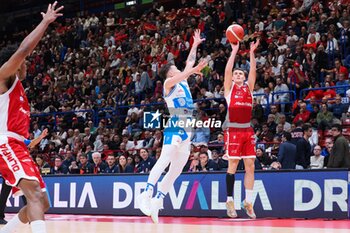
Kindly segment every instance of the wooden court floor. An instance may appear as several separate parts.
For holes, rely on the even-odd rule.
[[[160,224],[153,224],[149,218],[145,217],[125,216],[126,217],[106,216],[70,215],[47,215],[47,233],[110,233],[114,232],[121,233],[209,233],[225,233],[229,232],[240,233],[328,233],[350,233],[350,220],[325,220],[321,219],[313,220],[281,219],[259,219],[255,220],[245,219],[227,219],[207,218],[173,217],[160,217]],[[29,226],[25,226],[15,231],[19,233],[31,233]],[[6,219],[10,219],[14,215],[7,214]]]

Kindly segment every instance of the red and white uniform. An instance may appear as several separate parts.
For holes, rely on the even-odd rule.
[[[0,95],[0,172],[7,184],[14,187],[13,193],[19,191],[16,187],[21,179],[35,180],[39,182],[42,189],[45,189],[45,184],[43,181],[38,168],[31,157],[29,152],[23,140],[29,137],[30,113],[29,104],[22,85],[17,77],[10,89],[5,93]]]
[[[256,157],[255,148],[255,144],[254,131],[250,125],[250,121],[252,116],[252,109],[253,101],[252,94],[247,84],[245,83],[240,87],[234,84],[233,84],[229,94],[225,98],[227,102],[228,109],[226,119],[226,124],[227,128],[225,131],[225,145],[226,153],[229,159],[254,158]]]

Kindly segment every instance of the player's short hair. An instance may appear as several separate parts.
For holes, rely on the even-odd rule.
[[[7,62],[16,51],[18,48],[18,46],[13,44],[9,45],[0,50],[0,66],[1,66]]]
[[[234,72],[235,71],[242,71],[244,75],[245,78],[249,77],[248,76],[248,75],[247,71],[246,71],[241,68],[236,68],[232,71]]]
[[[161,77],[164,81],[167,77],[167,75],[171,67],[172,66],[174,65],[170,63],[168,63],[164,65],[160,68],[159,73],[160,79]]]
[[[245,72],[246,71],[241,68],[236,68],[232,71],[237,71],[235,70],[242,71],[244,74]]]

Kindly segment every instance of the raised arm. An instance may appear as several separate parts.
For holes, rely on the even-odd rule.
[[[6,63],[1,66],[0,71],[0,81],[7,79],[11,76],[15,74],[18,70],[26,57],[32,52],[39,42],[44,34],[49,24],[56,20],[57,16],[58,17],[63,15],[59,13],[63,8],[63,6],[56,9],[57,1],[52,4],[53,5],[49,4],[46,14],[42,12],[43,19],[39,25],[25,38],[17,50]]]
[[[166,93],[169,93],[168,92],[172,87],[191,76],[193,74],[202,75],[201,70],[205,67],[207,66],[207,61],[202,60],[197,66],[196,66],[183,71],[184,72],[180,72],[173,77],[169,79],[168,79],[164,82],[164,86],[166,90]]]
[[[225,68],[224,85],[224,95],[227,96],[232,86],[233,68],[235,60],[236,55],[239,49],[239,43],[235,44],[231,44],[232,50],[231,54],[228,60]]]
[[[197,49],[198,45],[202,43],[202,42],[206,40],[203,37],[201,40],[200,35],[200,30],[199,29],[195,30],[193,38],[194,38],[194,41],[191,49],[187,59],[186,64],[185,71],[190,69],[193,68],[194,65],[196,60]]]
[[[21,65],[18,71],[18,73],[17,73],[20,80],[24,80],[26,77],[27,72],[26,71],[26,61],[24,60]]]
[[[259,39],[254,43],[253,41],[250,45],[250,69],[248,77],[248,84],[250,91],[253,91],[254,89],[255,84],[256,80],[256,62],[255,53],[254,53],[256,49],[259,45]]]

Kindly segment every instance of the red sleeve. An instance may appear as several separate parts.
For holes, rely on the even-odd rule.
[[[311,98],[311,97],[315,97],[316,96],[314,92],[313,91],[309,91],[307,95],[304,99],[307,100]]]
[[[296,124],[296,123],[299,119],[299,114],[297,114],[293,120],[293,123]]]

